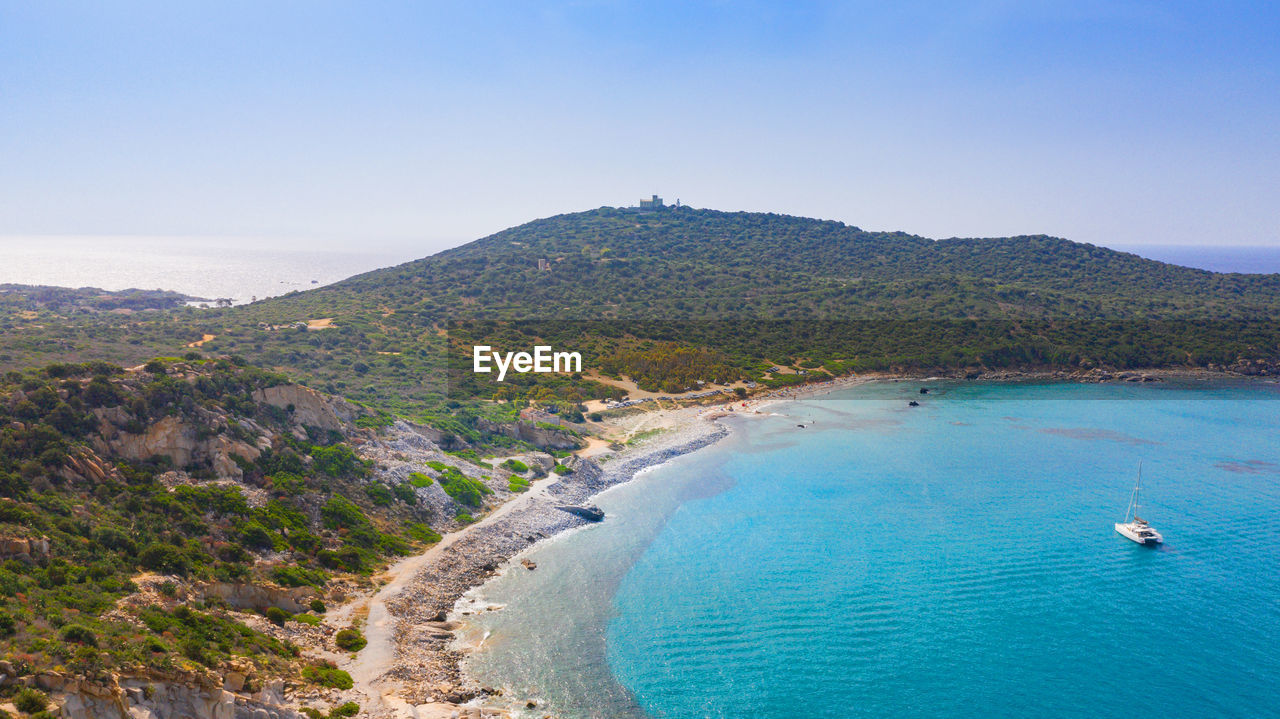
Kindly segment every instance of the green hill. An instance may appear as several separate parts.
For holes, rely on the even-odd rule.
[[[315,387],[436,424],[470,411],[501,419],[511,408],[473,403],[500,390],[507,396],[566,401],[603,396],[615,390],[585,378],[521,376],[498,388],[458,370],[466,357],[455,356],[451,375],[447,348],[463,350],[475,341],[516,348],[538,339],[582,352],[588,368],[672,391],[690,386],[702,373],[768,382],[799,381],[767,372],[776,363],[833,373],[888,369],[946,371],[974,369],[1208,366],[1280,358],[1280,275],[1221,274],[1171,265],[1108,249],[1045,236],[936,240],[900,233],[870,232],[836,222],[769,214],[674,208],[652,211],[608,207],[533,221],[420,260],[357,276],[329,286],[228,309],[63,314],[41,307],[1,315],[0,365],[19,366],[58,360],[106,359],[121,362],[197,349],[211,355],[239,355]],[[521,321],[517,325],[467,324],[477,320]]]
[[[841,223],[780,215],[672,208],[656,212],[603,208],[530,222],[428,258],[369,273],[318,290],[260,303],[264,311],[319,307],[362,297],[423,320],[442,321],[460,316],[541,319],[653,318],[694,320],[747,317],[820,319],[1069,317],[1075,319],[1109,319],[1157,316],[1225,319],[1266,315],[1280,307],[1280,276],[1227,275],[1171,265],[1103,248],[1045,236],[934,240],[901,233],[868,232]]]

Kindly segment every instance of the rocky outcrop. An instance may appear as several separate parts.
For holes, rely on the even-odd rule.
[[[307,612],[311,600],[319,596],[314,588],[306,587],[289,588],[270,585],[216,582],[195,586],[194,593],[202,600],[215,596],[234,608],[264,611],[272,606],[291,613]]]
[[[590,522],[599,522],[604,519],[605,513],[599,507],[592,505],[585,506],[567,505],[561,505],[556,507],[558,509],[580,517]]]
[[[59,470],[59,474],[65,479],[95,482],[104,482],[116,474],[115,468],[90,451],[86,450],[82,453],[68,456]]]
[[[0,557],[8,559],[31,560],[37,557],[45,556],[49,553],[50,545],[49,539],[45,537],[33,538],[0,537]]]
[[[252,696],[247,696],[223,689],[223,680],[214,675],[196,675],[169,681],[153,677],[112,677],[104,682],[86,680],[82,677],[50,672],[29,678],[31,684],[49,692],[58,706],[57,713],[60,719],[305,719],[302,715],[283,704],[282,687],[277,680]]]
[[[469,445],[456,435],[426,426],[400,420],[397,424],[402,424],[407,428],[426,439],[441,449],[452,451],[464,449]]]
[[[342,431],[342,424],[329,400],[314,390],[297,384],[284,384],[256,390],[252,394],[253,400],[289,411],[292,422],[296,425],[316,427],[322,430]]]
[[[582,443],[581,439],[571,431],[538,426],[534,423],[521,420],[511,423],[500,423],[484,418],[477,420],[477,427],[482,431],[506,436],[529,443],[541,449],[577,449]]]
[[[1273,376],[1280,375],[1280,363],[1264,359],[1250,359],[1240,358],[1234,364],[1221,368],[1226,371],[1247,376]],[[1210,365],[1211,370],[1214,365]]]
[[[218,477],[241,479],[243,474],[233,455],[252,461],[261,455],[261,446],[271,446],[269,441],[250,444],[220,433],[209,435],[209,426],[217,427],[221,417],[210,416],[208,425],[199,427],[176,416],[167,416],[151,424],[141,433],[126,432],[110,410],[99,410],[99,430],[92,440],[94,450],[100,455],[113,456],[135,461],[143,461],[158,455],[169,458],[175,467],[185,467],[195,464],[208,464]]]

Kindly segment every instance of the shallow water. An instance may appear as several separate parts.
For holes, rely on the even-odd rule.
[[[1183,389],[1161,386],[944,385],[926,398],[904,383],[855,388],[829,399],[777,405],[781,417],[737,420],[734,436],[702,452],[674,461],[600,497],[607,522],[542,544],[531,553],[538,570],[515,569],[481,590],[487,600],[508,605],[476,620],[476,636],[490,635],[468,666],[483,682],[543,702],[538,711],[571,717],[989,717],[1031,713],[1055,717],[1092,717],[1110,711],[1166,717],[1280,716],[1280,479],[1280,412],[1275,385]],[[1166,535],[1162,549],[1140,548],[1112,531],[1125,508],[1139,458],[1144,461],[1145,515]],[[906,398],[919,398],[924,406],[908,410]]]

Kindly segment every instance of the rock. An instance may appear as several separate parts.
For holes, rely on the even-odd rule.
[[[114,676],[108,686],[96,686],[85,682],[78,693],[64,693],[60,714],[62,719],[305,719],[300,714],[276,701],[262,702],[238,696],[217,686],[216,677],[207,674],[185,675],[179,673],[182,679],[176,682],[158,682],[151,678],[128,678],[122,686]]]
[[[140,434],[126,432],[110,420],[111,411],[96,409],[95,413],[100,419],[98,432],[92,439],[94,451],[105,456],[117,456],[136,461],[144,461],[156,455],[167,457],[179,468],[193,464],[208,463],[219,477],[240,478],[243,473],[230,455],[239,455],[252,461],[262,454],[258,447],[218,433],[206,437],[202,429],[175,416],[167,416],[150,425]],[[221,421],[211,417],[210,421]]]
[[[605,516],[604,511],[593,505],[587,506],[559,505],[555,508],[583,518],[591,522],[598,522],[603,520]]]
[[[413,711],[415,719],[449,719],[456,716],[459,709],[456,705],[442,702],[433,702],[416,706]]]
[[[243,673],[236,671],[229,671],[224,674],[224,687],[227,691],[234,692],[239,692],[243,688],[247,677]]]
[[[0,539],[0,557],[23,559],[30,559],[48,554],[49,550],[49,541],[47,537],[31,538],[25,538],[9,537]],[[5,671],[4,674],[11,674],[11,671]]]
[[[291,411],[291,421],[297,426],[312,426],[324,430],[342,430],[342,425],[328,400],[322,395],[314,390],[295,384],[284,384],[254,391],[252,396],[255,401]]]
[[[50,672],[38,675],[36,679],[36,684],[38,688],[48,692],[54,692],[61,691],[65,683],[65,678],[59,674]]]
[[[255,699],[261,702],[271,704],[284,704],[283,691],[283,682],[278,679],[273,679],[263,683],[261,691],[254,695]]]
[[[521,564],[528,570],[532,571],[537,568],[537,564],[528,558],[521,559]]]
[[[481,417],[477,422],[477,428],[487,432],[504,435],[515,439],[528,442],[542,449],[577,449],[581,443],[578,437],[566,430],[559,430],[539,426],[535,423],[521,420],[510,423],[501,423]]]
[[[289,588],[266,584],[252,584],[221,582],[211,582],[195,586],[193,593],[202,600],[211,596],[219,598],[235,608],[263,611],[271,607],[276,607],[291,613],[300,613],[308,610],[311,599],[316,598],[318,594],[314,588],[306,587]]]

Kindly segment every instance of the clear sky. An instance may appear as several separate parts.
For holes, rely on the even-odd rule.
[[[486,2],[52,1],[0,0],[0,235],[203,235],[259,237],[283,247],[309,240],[351,248],[410,244],[423,255],[539,216],[635,201],[653,192],[700,207],[770,211],[837,219],[869,229],[899,229],[935,237],[1047,233],[1099,244],[1280,244],[1280,7],[1273,3],[1083,0],[1064,2],[639,2],[594,0]]]

